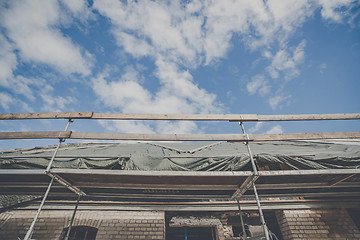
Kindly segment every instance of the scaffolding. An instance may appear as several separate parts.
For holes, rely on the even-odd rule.
[[[360,169],[302,170],[272,171],[259,171],[253,158],[250,146],[251,142],[294,140],[349,139],[360,139],[360,132],[297,133],[289,134],[247,134],[243,122],[284,121],[346,120],[360,119],[360,114],[318,114],[296,115],[265,115],[243,114],[119,114],[85,112],[65,112],[61,113],[32,113],[0,114],[0,120],[51,119],[64,119],[68,121],[64,131],[18,132],[0,132],[0,140],[11,139],[59,139],[58,143],[46,169],[42,170],[36,169],[27,170],[9,169],[5,171],[0,169],[0,177],[15,179],[20,181],[9,188],[13,187],[15,192],[19,183],[30,182],[27,189],[32,193],[40,193],[44,186],[40,187],[37,183],[47,181],[43,176],[47,176],[51,178],[37,212],[23,240],[31,239],[35,225],[51,189],[55,182],[78,196],[71,222],[66,234],[66,239],[68,239],[79,202],[81,197],[86,196],[106,197],[113,196],[160,199],[165,196],[171,199],[180,199],[184,198],[193,199],[207,199],[211,198],[236,200],[240,216],[241,223],[245,238],[247,238],[241,212],[240,199],[252,188],[264,233],[261,237],[268,240],[272,239],[264,218],[256,182],[262,179],[259,190],[272,189],[277,186],[295,189],[289,196],[296,196],[309,193],[301,191],[308,186],[328,189],[336,186],[340,191],[318,193],[327,195],[336,194],[345,196],[355,192],[341,192],[342,188],[354,187],[357,194],[359,185]],[[66,169],[53,169],[52,165],[63,142],[68,139],[115,140],[157,141],[215,141],[242,142],[246,145],[252,168],[252,171],[232,172],[157,172],[98,170]],[[156,120],[205,121],[221,121],[238,122],[243,134],[144,134],[76,132],[68,131],[70,123],[81,119],[124,120]],[[136,189],[149,189],[167,190],[165,191],[136,192]],[[126,180],[121,187],[112,185],[118,179]],[[117,193],[118,189],[130,189],[135,191]],[[178,194],[181,189],[188,189],[187,195]],[[56,193],[63,195],[64,193],[69,194],[56,188]],[[107,190],[101,189],[102,184],[110,186]],[[279,194],[266,192],[267,196],[276,196]],[[306,181],[297,183],[299,176]],[[103,182],[95,182],[101,178]],[[272,184],[266,184],[269,179]],[[206,190],[206,194],[200,192]]]

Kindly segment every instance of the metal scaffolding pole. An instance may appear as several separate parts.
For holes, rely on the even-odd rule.
[[[257,204],[261,222],[263,227],[266,240],[270,240],[269,233],[264,217],[261,206],[260,201],[255,184],[255,181],[252,182],[253,188],[253,189]],[[245,141],[245,146],[246,144],[249,155],[251,163],[253,170],[254,177],[258,176],[259,174],[255,164],[251,150],[248,141]],[[246,134],[244,126],[242,122],[239,122],[243,132],[246,136],[248,139],[248,135]]]
[[[46,169],[46,173],[50,172],[50,170],[52,166],[54,160],[59,149],[61,145],[61,143],[65,141],[63,138],[59,138],[59,141],[54,153]],[[73,120],[71,119],[69,119],[66,126],[64,131],[68,131],[67,130],[71,122],[73,122]]]
[[[30,240],[32,235],[35,224],[39,216],[46,199],[49,193],[54,180],[54,178],[52,178],[45,194],[43,198],[39,208],[31,224],[31,225],[24,238],[24,240]]]
[[[246,230],[244,224],[243,218],[242,216],[242,212],[240,204],[239,198],[236,198],[238,207],[239,214],[240,216],[240,220],[242,228],[243,234],[243,238],[247,238]]]
[[[74,218],[75,220],[75,215],[78,207],[81,196],[82,195],[79,195],[77,200],[76,204],[71,220],[70,225],[69,225],[65,239],[66,240],[68,240],[70,235],[71,229],[73,224]]]
[[[37,212],[32,222],[30,227],[27,232],[24,238],[24,240],[30,240],[33,233],[34,228],[41,211],[44,204],[47,198],[50,191],[52,185],[56,176],[53,175],[52,174],[50,183],[44,196]],[[49,173],[53,162],[59,149],[62,142],[64,142],[64,139],[60,138],[59,137],[59,142],[51,159],[45,171],[47,173]],[[71,122],[74,122],[69,118],[68,122],[65,128],[65,130],[66,132]]]

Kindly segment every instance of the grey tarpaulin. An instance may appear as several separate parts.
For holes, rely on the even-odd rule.
[[[52,168],[95,169],[153,170],[188,171],[233,171],[250,170],[249,159],[245,145],[241,143],[223,143],[163,143],[159,144],[145,143],[96,143],[67,144],[61,147],[57,157]],[[360,145],[335,144],[327,143],[295,141],[281,142],[251,143],[251,149],[258,164],[275,168],[280,164],[284,164],[291,169],[319,169],[360,168]],[[0,169],[45,169],[49,162],[55,147],[46,147],[23,150],[17,150],[0,153]]]

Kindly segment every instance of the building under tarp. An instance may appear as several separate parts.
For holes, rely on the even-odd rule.
[[[91,113],[0,114],[0,119],[64,118],[69,120],[64,132],[0,132],[0,139],[59,138],[59,145],[53,146],[4,151],[0,153],[0,199],[1,203],[0,222],[0,239],[164,239],[168,240],[187,239],[193,240],[276,239],[360,239],[360,145],[355,142],[339,143],[322,142],[322,139],[336,139],[342,136],[348,139],[358,138],[360,133],[272,134],[246,135],[242,122],[249,121],[348,119],[359,119],[360,114],[342,115],[303,115],[299,116],[223,115],[121,115],[97,114]],[[219,120],[239,121],[244,134],[200,135],[78,133],[66,130],[72,119],[92,118],[97,119],[138,119],[142,117],[147,119],[180,120]],[[83,143],[61,144],[65,139],[100,139],[153,141],[140,143]],[[170,140],[187,142],[165,142]]]

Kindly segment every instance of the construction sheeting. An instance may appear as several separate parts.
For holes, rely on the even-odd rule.
[[[177,143],[157,144],[147,143],[125,144],[68,144],[61,147],[53,164],[52,168],[73,169],[99,169],[169,171],[238,171],[251,170],[249,158],[246,147],[243,143],[225,143]],[[251,143],[252,152],[259,167],[268,166],[270,170],[280,170],[279,165],[284,165],[289,169],[360,169],[360,146],[339,144],[293,141],[285,142],[257,143]],[[56,147],[47,147],[7,152],[0,155],[0,169],[45,169]]]

